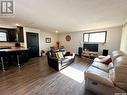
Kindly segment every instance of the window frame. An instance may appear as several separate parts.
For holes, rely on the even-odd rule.
[[[97,32],[91,32],[83,33],[83,43],[106,43],[107,35],[107,31],[99,31]],[[105,33],[105,41],[103,42],[89,42],[90,40],[90,34],[94,34],[95,33]],[[85,42],[84,39],[85,34],[88,34],[88,42]]]

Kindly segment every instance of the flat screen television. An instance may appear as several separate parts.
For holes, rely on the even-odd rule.
[[[98,52],[98,44],[84,44],[83,46],[83,50],[85,50],[85,49],[90,51],[97,52]]]

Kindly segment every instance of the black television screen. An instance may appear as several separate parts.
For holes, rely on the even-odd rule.
[[[83,46],[83,50],[85,50],[85,49],[90,51],[97,52],[98,52],[98,44],[84,44]]]

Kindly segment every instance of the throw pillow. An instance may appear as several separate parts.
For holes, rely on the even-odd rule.
[[[108,64],[112,62],[111,56],[109,55],[107,56],[100,61],[100,62],[108,65]]]
[[[63,53],[61,52],[57,52],[56,55],[57,58],[59,59],[64,58]]]

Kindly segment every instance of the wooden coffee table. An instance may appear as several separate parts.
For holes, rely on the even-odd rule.
[[[98,57],[99,53],[97,52],[89,51],[85,51],[82,53],[82,57],[87,57],[85,58],[93,59],[97,57]]]

